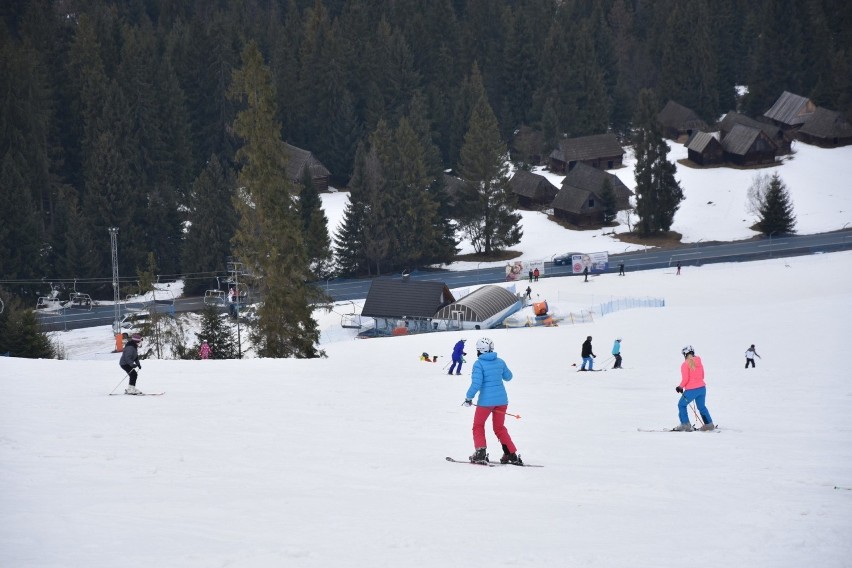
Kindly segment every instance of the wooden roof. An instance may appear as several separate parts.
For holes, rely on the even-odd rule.
[[[582,161],[615,156],[623,156],[624,151],[615,135],[610,133],[561,140],[557,149],[553,150],[550,157],[563,162]]]
[[[725,151],[731,154],[743,156],[747,154],[754,144],[758,137],[764,137],[773,147],[776,144],[764,133],[760,129],[740,124],[736,124],[722,141],[722,145]]]
[[[687,149],[690,150],[701,153],[705,151],[714,140],[718,145],[718,133],[696,132],[690,139],[687,145]]]
[[[696,112],[674,101],[669,100],[661,111],[657,115],[657,120],[662,126],[682,130],[707,130],[707,125]]]
[[[287,169],[287,173],[290,179],[299,183],[304,175],[305,168],[309,168],[312,178],[319,178],[328,177],[330,174],[329,170],[310,152],[292,145],[285,143],[288,156]]]
[[[737,124],[741,124],[747,126],[760,129],[773,139],[777,139],[781,133],[781,129],[777,125],[759,121],[737,112],[731,111],[726,114],[719,124],[719,128],[723,137]]]
[[[600,200],[602,199],[601,192],[605,180],[609,179],[616,197],[617,203],[624,204],[634,193],[616,176],[608,172],[594,168],[579,162],[565,177],[561,189],[552,203],[552,208],[572,212],[580,212],[590,196],[594,195]]]
[[[546,177],[523,170],[518,170],[509,182],[509,186],[514,193],[534,200],[538,200],[550,202],[555,197],[558,192],[558,188],[551,183]]]
[[[800,129],[799,132],[816,138],[822,138],[826,139],[837,138],[847,138],[852,137],[852,125],[841,113],[829,110],[821,107],[817,107],[814,112],[808,119]]]
[[[771,108],[763,114],[765,117],[783,124],[790,126],[795,126],[803,124],[809,115],[815,111],[816,107],[808,98],[784,91]]]
[[[406,279],[377,278],[373,280],[362,310],[361,315],[368,317],[400,318],[404,317],[417,318],[430,318],[442,307],[455,300],[445,283],[434,281],[417,281]]]

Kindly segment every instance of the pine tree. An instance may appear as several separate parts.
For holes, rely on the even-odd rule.
[[[236,157],[242,163],[237,182],[241,190],[235,200],[241,219],[234,239],[236,255],[251,272],[253,281],[263,300],[258,312],[258,321],[251,335],[259,356],[310,358],[323,354],[315,348],[319,338],[319,331],[313,318],[311,302],[318,297],[319,291],[308,283],[311,277],[294,194],[296,190],[286,174],[287,156],[286,147],[280,137],[280,125],[276,120],[276,99],[269,71],[256,44],[251,41],[243,51],[241,68],[234,71],[230,94],[233,99],[245,103],[246,107],[238,113],[233,125],[234,131],[244,142]]]
[[[616,195],[609,177],[606,177],[602,184],[600,197],[601,195],[603,212],[603,222],[608,223],[616,217],[617,211]]]
[[[636,226],[639,233],[642,237],[661,232],[667,232],[671,226],[680,203],[684,199],[683,192],[674,176],[677,167],[668,160],[668,146],[655,119],[658,107],[652,91],[644,90],[640,95],[638,113],[635,121],[634,148],[636,159],[635,171],[637,204],[636,209],[639,220]]]
[[[199,351],[202,341],[206,339],[211,349],[210,359],[238,359],[238,352],[236,339],[229,324],[224,319],[221,311],[214,307],[208,305],[201,314],[201,319],[199,331],[196,335],[196,342],[189,354],[192,359],[200,359]]]
[[[759,209],[759,220],[756,228],[765,235],[795,233],[796,218],[794,214],[792,202],[785,184],[775,172],[771,178],[767,189],[761,201]]]
[[[460,153],[459,171],[465,182],[465,188],[460,197],[464,210],[462,222],[477,251],[489,255],[498,250],[502,250],[520,242],[522,231],[520,224],[521,215],[515,212],[516,204],[514,195],[508,188],[507,150],[500,137],[496,119],[484,95],[479,98],[473,109],[464,143]]]
[[[331,263],[332,257],[331,244],[328,232],[328,221],[322,206],[322,202],[314,185],[309,168],[305,168],[301,184],[301,190],[299,196],[299,214],[301,219],[307,257],[314,278],[324,279],[329,277],[331,273]]]
[[[20,300],[0,288],[0,297],[3,301],[4,309],[0,314],[0,355],[8,354],[13,357],[46,359],[55,358],[56,354],[54,348],[46,334],[42,333],[34,312],[24,307]]]
[[[183,271],[186,276],[185,293],[199,293],[214,286],[212,273],[224,271],[231,251],[231,239],[235,232],[238,218],[233,204],[234,188],[233,173],[223,167],[214,153],[210,158],[205,168],[191,186],[188,198],[187,216],[188,226],[183,243],[182,256]]]

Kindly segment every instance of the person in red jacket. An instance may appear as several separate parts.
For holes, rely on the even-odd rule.
[[[676,387],[676,392],[680,393],[681,397],[678,404],[678,409],[680,424],[673,430],[680,431],[690,431],[694,430],[687,413],[687,407],[694,399],[703,422],[700,430],[713,430],[715,426],[705,404],[706,392],[706,386],[704,380],[704,370],[701,358],[695,355],[692,345],[687,345],[682,350],[684,361],[681,366],[681,373],[682,379],[680,385]]]

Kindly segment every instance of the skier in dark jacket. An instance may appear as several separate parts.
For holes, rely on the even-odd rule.
[[[463,356],[467,354],[464,351],[464,345],[467,340],[463,339],[457,342],[454,347],[452,355],[452,364],[448,373],[450,375],[454,374],[454,369],[456,369],[456,365],[458,365],[455,375],[461,375],[462,365],[464,361]]]
[[[141,363],[138,356],[138,349],[139,345],[142,341],[142,336],[138,333],[133,335],[127,343],[123,350],[119,363],[121,367],[129,376],[129,385],[125,390],[125,394],[132,395],[137,395],[142,393],[136,388],[137,372],[136,368],[141,369]]]
[[[582,349],[581,354],[583,360],[582,365],[580,371],[586,371],[586,364],[588,363],[589,366],[588,371],[593,371],[593,361],[596,356],[593,352],[592,347],[592,336],[588,336],[586,340],[582,345]]]

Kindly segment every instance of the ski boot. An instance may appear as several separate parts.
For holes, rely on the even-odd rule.
[[[502,444],[503,452],[504,452],[500,460],[500,464],[509,464],[522,466],[523,462],[518,454],[509,452],[508,447],[504,444]]]
[[[469,457],[470,463],[487,464],[488,462],[488,455],[484,446],[480,448],[476,448],[475,453]]]
[[[675,431],[692,432],[694,429],[691,423],[683,423],[672,429]]]
[[[138,395],[142,392],[138,390],[135,385],[130,385],[125,389],[124,393],[128,395]]]
[[[699,429],[702,431],[710,431],[715,429],[717,427],[712,423],[704,423]]]

